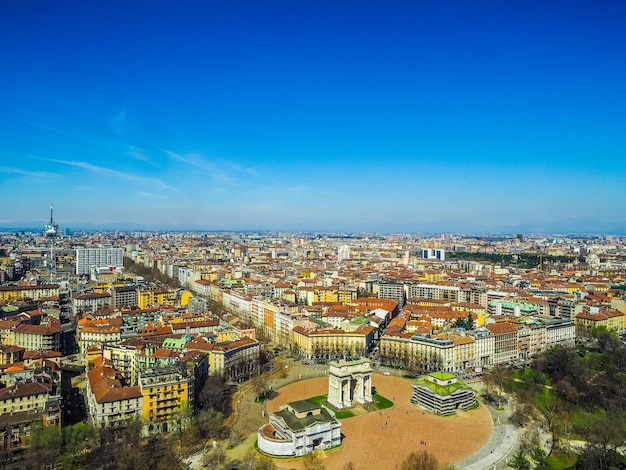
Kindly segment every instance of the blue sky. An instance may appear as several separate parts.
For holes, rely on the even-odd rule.
[[[151,1],[63,2],[8,0],[0,4],[0,188],[3,198],[0,227],[37,226],[45,223],[51,201],[61,227],[137,227],[170,229],[506,232],[529,231],[626,232],[626,31],[624,2],[459,1],[439,2],[163,2]]]

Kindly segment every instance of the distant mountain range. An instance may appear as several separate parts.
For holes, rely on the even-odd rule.
[[[67,226],[72,232],[89,231],[210,231],[283,232],[356,233],[414,233],[431,234],[435,233],[480,234],[561,234],[584,235],[593,234],[626,235],[626,221],[604,221],[588,218],[569,218],[538,222],[531,222],[514,225],[486,224],[474,223],[470,224],[452,221],[444,222],[426,222],[404,221],[382,226],[373,222],[366,222],[338,227],[326,226],[315,227],[302,224],[281,224],[274,226],[247,226],[243,224],[228,226],[176,225],[158,224],[139,224],[131,222],[124,222],[104,224],[86,223],[69,223],[60,226],[60,233],[64,232]],[[45,224],[38,221],[0,226],[0,231],[8,231],[43,232]]]

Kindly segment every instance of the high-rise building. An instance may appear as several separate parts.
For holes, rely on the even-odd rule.
[[[379,284],[378,298],[383,298],[392,299],[398,302],[399,307],[403,307],[405,303],[405,288],[403,283],[397,282],[385,282]]]
[[[343,260],[351,258],[350,257],[350,249],[349,245],[343,245],[338,248],[338,261],[340,264]]]
[[[445,249],[439,249],[425,248],[423,249],[422,250],[422,258],[428,260],[445,261]]]
[[[118,270],[123,268],[123,261],[124,249],[111,247],[97,248],[76,247],[76,275],[90,274],[94,269],[103,268],[109,268],[110,271]]]

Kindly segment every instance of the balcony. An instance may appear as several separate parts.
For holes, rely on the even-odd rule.
[[[159,410],[165,410],[171,408],[176,408],[178,405],[178,403],[174,401],[170,403],[163,403],[157,404],[156,408],[158,414]]]
[[[177,397],[173,394],[170,395],[166,395],[159,398],[158,396],[155,401],[159,402],[173,400],[177,400]]]

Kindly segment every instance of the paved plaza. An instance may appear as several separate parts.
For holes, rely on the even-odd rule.
[[[342,431],[345,436],[342,447],[325,452],[324,464],[328,470],[340,469],[348,462],[352,462],[357,469],[375,468],[383,470],[395,469],[411,451],[425,449],[434,454],[441,463],[453,463],[461,461],[479,452],[490,440],[492,433],[492,419],[488,409],[484,406],[449,417],[440,417],[422,410],[410,402],[412,390],[410,380],[398,377],[373,374],[373,384],[377,392],[394,402],[394,407],[383,411],[342,420]],[[267,403],[267,411],[272,412],[288,402],[328,393],[328,380],[325,376],[295,382],[279,388],[275,397]],[[280,467],[302,469],[304,465],[302,459],[281,460],[275,460]]]

